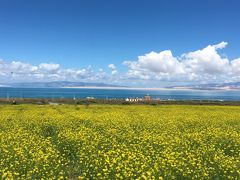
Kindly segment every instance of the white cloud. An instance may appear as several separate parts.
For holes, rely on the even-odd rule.
[[[86,68],[79,69],[61,68],[59,64],[47,63],[42,63],[38,65],[33,65],[19,61],[5,62],[7,61],[0,60],[0,80],[1,82],[22,81],[56,81],[60,80],[77,81],[96,81],[103,80],[107,75],[103,70],[95,71],[90,66]]]
[[[116,69],[116,66],[113,64],[109,64],[108,67],[112,70]]]
[[[212,46],[216,49],[221,49],[225,48],[228,44],[229,43],[223,41],[223,42],[220,43]]]
[[[145,54],[144,56],[140,56],[138,57],[138,61],[125,61],[123,64],[128,66],[129,68],[128,75],[132,78],[138,78],[147,80],[148,79],[155,79],[160,80],[165,79],[169,79],[169,76],[177,76],[185,74],[184,67],[177,59],[177,58],[173,57],[172,53],[170,50],[166,50],[159,53],[153,52],[148,53],[150,54]]]
[[[156,52],[151,52],[142,56],[139,56],[136,61],[125,61],[123,64],[129,68],[127,74],[129,78],[137,79],[150,80],[172,81],[187,82],[195,81],[206,82],[214,82],[219,81],[219,82],[231,79],[235,79],[239,76],[240,70],[240,59],[238,59],[231,61],[227,58],[223,57],[219,54],[217,50],[225,48],[227,46],[227,42],[222,42],[215,45],[210,45],[203,49],[192,52],[185,53],[179,57],[174,57],[169,49],[158,53]]]
[[[118,73],[118,72],[115,65],[114,64],[110,64],[109,63],[108,68],[111,69],[111,74],[114,75]]]
[[[51,63],[50,64],[46,63],[41,63],[39,66],[39,70],[45,71],[48,72],[57,72],[59,70],[60,66],[59,64],[55,64]]]
[[[123,64],[128,68],[127,72],[118,72],[117,67],[113,64],[108,65],[110,72],[102,70],[104,69],[95,70],[90,66],[86,68],[79,68],[75,69],[71,68],[62,68],[60,64],[48,63],[41,63],[38,65],[34,65],[20,61],[16,61],[8,62],[0,59],[0,82],[23,81],[58,81],[62,80],[73,81],[80,81],[113,83],[124,85],[135,84],[144,84],[144,86],[153,84],[156,86],[162,84],[166,85],[172,82],[182,83],[208,83],[217,82],[215,83],[240,81],[240,58],[231,60],[219,53],[219,49],[224,49],[227,45],[226,41],[215,45],[209,45],[202,49],[185,53],[178,57],[173,55],[172,50],[167,50],[159,52],[151,52],[138,57],[136,61],[124,61]]]
[[[210,45],[203,49],[192,52],[182,55],[183,62],[186,68],[188,68],[191,72],[198,73],[214,74],[225,73],[229,71],[229,61],[227,58],[223,58],[218,54],[217,49],[219,49],[224,48],[227,43],[222,42],[222,43],[215,45],[212,46]]]
[[[231,71],[232,75],[240,75],[240,58],[236,59],[232,61],[231,62],[231,66],[232,70]]]

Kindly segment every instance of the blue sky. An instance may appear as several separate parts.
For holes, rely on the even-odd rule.
[[[39,1],[17,0],[0,0],[0,58],[5,67],[9,67],[9,72],[15,71],[15,76],[11,77],[0,73],[0,79],[20,81],[28,80],[29,74],[24,77],[23,72],[27,65],[41,69],[40,65],[50,66],[59,65],[55,70],[50,72],[52,80],[59,80],[57,70],[62,69],[61,74],[66,69],[85,70],[90,75],[99,73],[99,68],[103,77],[99,79],[90,79],[105,82],[113,82],[122,84],[130,82],[137,86],[148,84],[152,86],[159,86],[173,84],[207,82],[215,81],[211,73],[207,72],[203,76],[209,76],[208,79],[187,79],[183,77],[179,79],[164,77],[156,78],[159,74],[166,73],[170,74],[173,72],[163,69],[154,70],[139,61],[138,57],[153,52],[159,53],[165,50],[171,50],[172,56],[180,62],[183,58],[176,58],[188,53],[203,49],[210,45],[214,45],[223,42],[228,42],[227,48],[217,48],[217,55],[221,56],[221,60],[227,57],[229,66],[233,67],[230,62],[239,58],[240,54],[240,23],[238,19],[240,15],[240,2],[236,0],[203,0],[199,1],[185,0],[130,0],[102,0],[43,0]],[[235,67],[229,74],[236,74],[225,77],[224,81],[238,81]],[[90,81],[82,75],[68,78],[75,81]],[[123,61],[136,62],[136,67],[131,67]],[[120,80],[110,75],[112,71],[119,76]],[[165,62],[161,62],[161,58],[156,65],[163,66]],[[143,72],[147,77],[142,78],[139,74]],[[15,65],[11,62],[18,62],[24,65]],[[39,80],[44,76],[37,72]],[[152,71],[150,75],[145,71]],[[152,60],[146,60],[151,64]],[[37,71],[33,70],[25,74]],[[223,68],[218,70],[224,72]]]

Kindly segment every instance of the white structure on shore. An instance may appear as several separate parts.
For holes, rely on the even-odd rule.
[[[96,99],[93,97],[86,97],[86,99]]]
[[[138,98],[126,98],[125,101],[130,102],[135,102],[142,101],[144,99]]]
[[[154,99],[148,94],[145,96],[143,97],[145,98],[137,98],[139,97],[135,98],[126,98],[125,101],[128,102],[132,102],[147,101],[151,101],[155,100],[160,101],[160,98]]]

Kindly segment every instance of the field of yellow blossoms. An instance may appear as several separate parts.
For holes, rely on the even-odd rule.
[[[88,106],[61,105],[57,106],[21,105],[12,106],[8,105],[0,105],[0,179],[124,179],[240,179],[240,107],[226,106],[184,106],[164,105],[160,106],[128,105],[92,105]]]

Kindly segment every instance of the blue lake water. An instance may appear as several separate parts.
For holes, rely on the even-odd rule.
[[[240,101],[240,91],[232,90],[225,91],[219,90],[146,90],[112,89],[88,89],[66,88],[18,88],[0,87],[0,97],[3,98],[75,98],[83,98],[90,97],[106,99],[113,98],[122,98],[137,97],[141,98],[148,94],[155,98],[167,99],[184,100],[223,100]]]

